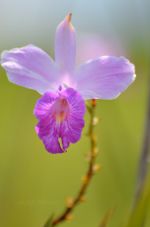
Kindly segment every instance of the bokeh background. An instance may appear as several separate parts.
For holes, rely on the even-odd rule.
[[[91,1],[83,0],[77,1],[59,0],[0,0],[0,51],[26,45],[31,43],[42,48],[53,56],[54,50],[54,39],[56,27],[68,12],[73,12],[73,23],[77,31],[77,62],[79,63],[92,57],[102,55],[123,55],[136,65],[137,80],[127,91],[114,101],[98,101],[97,115],[99,122],[96,131],[100,152],[97,162],[101,164],[102,169],[94,178],[89,188],[86,201],[75,210],[73,220],[65,223],[61,226],[80,227],[85,227],[97,226],[108,209],[116,208],[108,227],[119,227],[126,222],[134,197],[137,173],[137,169],[143,137],[147,98],[148,84],[150,72],[150,0],[97,0]],[[9,83],[4,70],[0,67],[0,227],[41,227],[50,214],[59,214],[65,206],[65,199],[76,194],[87,166],[85,159],[86,154],[89,150],[89,142],[86,136],[88,121],[88,113],[86,117],[86,126],[81,141],[71,146],[67,153],[60,155],[51,155],[45,151],[43,145],[33,129],[37,121],[33,115],[33,110],[36,100],[41,96],[33,91]],[[145,227],[150,227],[150,219],[147,214]]]

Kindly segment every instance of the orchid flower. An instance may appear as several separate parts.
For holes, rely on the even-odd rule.
[[[39,137],[43,142],[48,152],[55,153],[62,153],[66,151],[70,143],[76,143],[80,139],[82,130],[84,126],[85,100],[92,99],[115,99],[135,80],[135,73],[134,66],[125,57],[104,56],[90,60],[81,65],[77,68],[75,67],[76,47],[75,30],[71,23],[71,13],[65,17],[65,18],[58,26],[56,31],[55,46],[55,61],[53,61],[49,55],[39,48],[33,45],[28,45],[21,48],[16,48],[9,51],[3,51],[1,58],[1,65],[6,70],[9,81],[16,84],[39,92],[42,96],[37,102],[35,106],[34,113],[38,121],[38,123],[35,129]]]

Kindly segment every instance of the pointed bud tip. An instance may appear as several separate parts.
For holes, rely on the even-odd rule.
[[[69,13],[66,17],[67,22],[70,23],[71,22],[72,14],[73,13]]]

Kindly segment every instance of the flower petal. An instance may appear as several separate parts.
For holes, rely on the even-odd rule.
[[[45,91],[50,90],[56,89],[55,81],[57,80],[56,75],[56,70],[52,60],[51,59],[46,52],[37,47],[32,45],[30,45],[20,48],[16,48],[9,51],[5,51],[2,53],[1,60],[1,64],[3,68],[7,71],[8,79],[12,82],[18,85],[38,91],[38,92],[43,94]]]
[[[85,111],[85,105],[83,100],[79,93],[77,93],[73,88],[67,88],[67,89],[60,91],[56,94],[49,92],[46,93],[38,100],[34,110],[35,115],[39,121],[36,127],[36,131],[38,135],[43,142],[48,152],[55,153],[60,153],[65,152],[68,147],[70,143],[76,143],[80,139],[82,130],[84,126],[84,121],[83,119]]]
[[[114,99],[120,95],[134,80],[135,78],[135,72],[134,65],[132,64],[126,59],[122,57],[104,56],[94,60],[88,61],[88,62],[80,66],[79,70],[77,71],[76,78],[76,82],[77,84],[76,89],[84,98],[85,99]]]
[[[56,31],[55,46],[55,60],[59,68],[64,72],[72,72],[74,68],[75,64],[76,48],[75,31],[71,23],[71,14],[69,14],[58,26]]]
[[[81,135],[81,130],[84,126],[84,122],[83,117],[85,113],[85,106],[84,102],[79,93],[77,93],[74,89],[70,88],[67,88],[63,93],[67,99],[70,105],[70,113],[67,120],[62,123],[62,129],[61,127],[62,133],[62,139],[67,140],[69,141],[67,142],[75,143],[80,139]]]

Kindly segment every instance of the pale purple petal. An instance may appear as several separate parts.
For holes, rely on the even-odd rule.
[[[35,115],[39,121],[36,127],[36,131],[38,135],[43,142],[48,152],[55,153],[61,153],[65,152],[68,147],[70,143],[76,143],[80,139],[82,130],[84,126],[84,119],[83,119],[85,111],[85,105],[81,95],[71,88],[68,88],[64,90],[59,90],[56,94],[49,92],[46,93],[38,100],[34,110]]]
[[[64,72],[72,72],[74,68],[75,65],[76,49],[75,31],[71,23],[71,14],[69,14],[58,26],[56,31],[55,46],[55,59],[56,63],[61,71]]]
[[[76,74],[76,89],[84,98],[85,99],[114,99],[117,97],[134,81],[135,77],[135,72],[134,65],[132,64],[126,59],[122,57],[104,56],[94,60],[88,61],[88,62],[82,65],[81,65]]]
[[[56,89],[57,75],[56,70],[54,64],[52,60],[46,52],[37,47],[32,45],[30,45],[20,48],[16,48],[9,51],[4,51],[2,54],[1,59],[1,63],[2,67],[6,70],[8,77],[9,80],[14,83],[18,85],[38,91],[38,92],[43,94],[45,91],[50,90]]]

